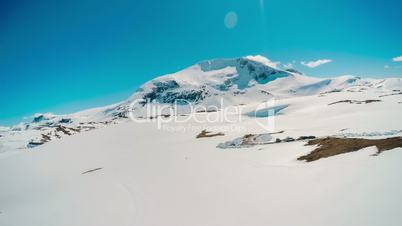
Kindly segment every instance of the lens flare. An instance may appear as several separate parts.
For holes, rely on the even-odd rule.
[[[238,17],[236,13],[233,11],[231,11],[227,13],[224,19],[224,23],[225,25],[228,29],[232,29],[236,27],[238,21]]]

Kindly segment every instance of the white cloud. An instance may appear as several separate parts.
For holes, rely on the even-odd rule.
[[[273,68],[277,68],[277,66],[281,63],[279,62],[274,62],[265,57],[260,55],[255,55],[257,56],[248,56],[246,57],[247,59],[261,63]]]
[[[402,62],[402,56],[397,56],[399,57],[394,57],[392,60],[395,62]]]
[[[301,62],[301,64],[310,68],[314,68],[319,66],[325,64],[332,62],[332,60],[330,59],[319,59],[319,60],[307,62]]]

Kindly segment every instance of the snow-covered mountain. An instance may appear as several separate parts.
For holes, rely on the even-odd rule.
[[[221,109],[227,106],[266,101],[273,97],[279,99],[320,94],[343,91],[357,92],[368,89],[376,89],[380,92],[383,92],[402,89],[402,83],[401,79],[392,78],[388,79],[364,79],[354,76],[344,76],[326,79],[310,77],[293,69],[281,69],[269,60],[261,56],[249,56],[233,59],[219,59],[203,61],[178,72],[158,77],[144,84],[126,100],[113,105],[84,111],[68,115],[38,114],[32,117],[30,121],[11,127],[0,127],[0,152],[11,150],[35,147],[52,140],[129,120],[129,113],[136,117],[148,117],[146,111],[147,105],[160,105],[167,106],[166,111],[159,114],[169,114],[169,108],[176,107],[179,114],[189,113],[188,105],[201,105],[208,109],[211,105]]]
[[[0,226],[28,226],[64,225],[85,226],[149,226],[153,225],[180,226],[218,225],[223,226],[265,225],[288,226],[355,226],[402,225],[402,184],[400,178],[402,154],[402,79],[365,79],[349,76],[325,79],[309,77],[295,70],[283,70],[267,59],[258,56],[233,59],[204,61],[179,72],[154,79],[143,85],[128,99],[113,105],[66,115],[36,114],[28,121],[12,127],[0,127]],[[148,120],[143,123],[132,122],[130,116],[149,117],[145,110],[150,106],[174,107],[174,101],[179,101],[178,121],[165,122],[165,127],[158,127],[157,120]],[[220,105],[221,98],[226,105],[244,108],[244,112],[228,114],[238,120],[209,121],[226,110],[185,113],[187,105]],[[267,116],[265,108],[257,108],[271,98],[275,96],[274,117]],[[267,131],[263,124],[275,118],[273,131]],[[157,119],[175,118],[162,113]]]
[[[402,86],[402,79],[365,79],[355,76],[343,76],[325,79],[306,76],[302,73],[293,69],[281,69],[269,60],[261,56],[247,56],[247,57],[228,59],[219,59],[204,61],[176,73],[166,75],[158,77],[146,83],[142,86],[127,100],[106,111],[105,114],[111,117],[119,116],[123,117],[127,117],[129,109],[133,110],[135,115],[140,116],[144,115],[144,106],[151,103],[162,105],[171,105],[175,103],[185,105],[190,103],[194,105],[212,106],[225,107],[221,104],[228,105],[234,105],[252,102],[265,101],[273,97],[278,98],[288,98],[298,96],[305,96],[331,92],[335,92],[347,89],[351,91],[370,88],[381,88],[385,90],[392,90]],[[139,103],[132,105],[134,101]]]

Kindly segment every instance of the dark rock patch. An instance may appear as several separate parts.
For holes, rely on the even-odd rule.
[[[376,146],[378,150],[375,155],[377,155],[384,151],[391,150],[402,146],[402,137],[397,137],[381,139],[376,139],[350,138],[325,137],[327,138],[321,138],[308,141],[307,146],[312,145],[318,145],[318,147],[308,154],[300,157],[299,156],[298,160],[304,160],[310,162],[329,157],[341,154],[358,151],[362,149],[367,147]]]
[[[94,169],[93,169],[86,171],[80,174],[85,174],[89,173],[103,169],[101,168],[96,168]]]
[[[381,95],[378,97],[383,97],[397,95],[402,95],[402,92],[396,92],[398,93],[393,93],[389,94]]]
[[[366,104],[376,102],[381,102],[381,100],[366,100],[362,101],[354,100],[343,100],[335,102],[328,104],[328,105],[332,105],[342,103],[357,104],[364,104],[362,103]]]
[[[297,140],[305,140],[316,139],[316,137],[314,136],[299,136],[301,137],[297,138]]]
[[[219,132],[217,133],[213,133],[209,131],[205,130],[201,131],[196,137],[197,138],[206,138],[218,136],[224,136],[224,133]]]
[[[61,123],[71,123],[72,121],[72,119],[68,118],[63,118],[58,122]]]

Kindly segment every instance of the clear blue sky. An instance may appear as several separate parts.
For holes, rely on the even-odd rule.
[[[293,62],[294,67],[309,75],[320,76],[351,74],[363,76],[402,76],[402,62],[393,62],[392,58],[402,55],[402,0],[396,0],[264,0],[204,0],[200,1],[182,0],[137,0],[133,1],[79,0],[9,0],[0,2],[0,124],[14,124],[23,117],[39,112],[67,113],[91,107],[109,104],[126,98],[140,85],[155,76],[173,72],[205,59],[261,54],[281,63]],[[314,68],[309,68],[299,63],[328,58],[333,62]],[[237,25],[229,29],[224,23],[225,17],[230,11],[237,15]]]

